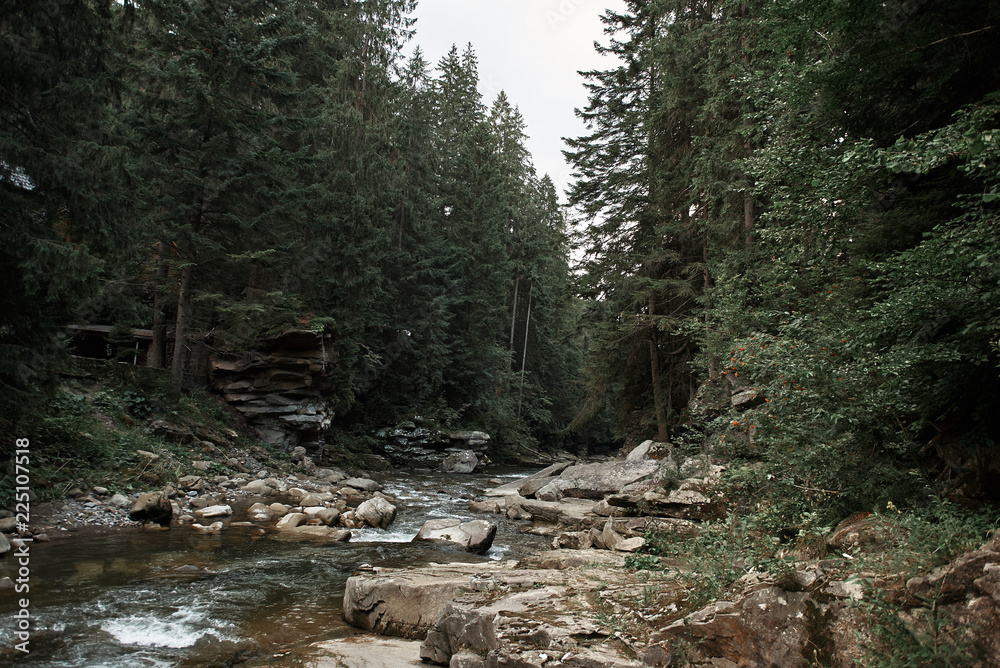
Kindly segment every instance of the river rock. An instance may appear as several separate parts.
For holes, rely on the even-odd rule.
[[[340,516],[340,511],[335,508],[324,508],[317,513],[315,517],[328,526],[336,526]]]
[[[202,518],[223,517],[231,516],[233,513],[232,507],[228,505],[212,505],[196,511],[195,510],[194,515]]]
[[[202,476],[194,475],[187,475],[189,476],[184,476],[178,479],[178,485],[181,489],[191,491],[201,491],[204,487],[205,483]]]
[[[281,503],[275,502],[266,507],[267,509],[274,514],[279,516],[283,516],[287,514],[291,509],[286,505]]]
[[[241,489],[251,494],[254,494],[266,496],[274,493],[275,490],[270,487],[264,480],[253,480],[246,484]]]
[[[508,498],[508,510],[512,507],[518,507],[538,524],[561,528],[567,530],[582,530],[603,525],[605,518],[597,516],[592,512],[596,502],[588,499],[566,498],[561,501],[555,502],[543,501],[535,499],[523,499],[518,504],[514,504],[514,500]]]
[[[610,495],[606,499],[607,503],[633,513],[700,521],[715,519],[724,511],[720,504],[702,492],[688,488],[666,491],[658,481],[642,481],[627,486],[618,492]]]
[[[308,649],[308,657],[301,665],[308,665],[312,668],[413,668],[420,665],[418,657],[421,641],[366,635],[359,635],[341,640],[325,641],[311,645]],[[285,665],[300,665],[297,663]]]
[[[208,526],[205,526],[199,523],[195,523],[191,525],[192,529],[201,534],[212,535],[221,533],[224,524],[220,521],[217,521]]]
[[[473,473],[479,464],[479,460],[476,454],[469,450],[463,450],[448,455],[443,461],[441,465],[441,471],[445,473],[458,474],[468,474]]]
[[[484,568],[474,565],[455,564],[451,566],[427,567],[419,571],[381,572],[382,568],[350,577],[346,582],[343,606],[344,618],[351,625],[381,634],[422,640],[434,625],[444,608],[461,589],[468,588],[475,576],[484,572]]]
[[[503,511],[502,508],[501,503],[495,500],[486,500],[488,501],[475,502],[469,505],[470,511],[474,513],[493,514],[499,514]]]
[[[352,537],[352,532],[347,530],[318,525],[301,525],[286,532],[288,535],[327,539],[332,542],[349,542]]]
[[[640,536],[636,536],[631,532],[613,519],[609,518],[605,524],[601,534],[600,541],[595,541],[592,536],[591,542],[595,544],[603,544],[604,548],[612,551],[627,552],[635,552],[645,546],[646,540]]]
[[[372,480],[364,478],[350,478],[343,480],[341,484],[344,486],[371,493],[382,490],[382,486]]]
[[[312,493],[306,494],[299,500],[299,504],[304,507],[320,506],[324,504],[325,502],[333,500],[335,498],[333,494],[329,492],[323,492],[321,493]]]
[[[556,477],[545,477],[543,478],[531,478],[525,479],[517,490],[518,494],[526,498],[530,498],[535,496],[536,492],[557,479]]]
[[[10,543],[8,539],[4,533],[0,533],[0,555],[8,553],[12,548]]]
[[[591,533],[588,531],[582,531],[578,532],[565,532],[561,533],[553,539],[552,546],[554,550],[564,549],[577,550],[588,549],[592,547]]]
[[[397,508],[381,497],[376,496],[360,504],[355,512],[355,521],[364,526],[368,526],[381,529],[387,528],[394,520],[396,516]]]
[[[559,477],[562,482],[562,490],[565,496],[579,498],[600,500],[606,495],[618,492],[628,485],[653,475],[659,470],[659,463],[653,460],[637,460],[635,461],[616,461],[572,466],[563,471]]]
[[[165,492],[150,492],[140,495],[129,513],[129,519],[134,521],[147,522],[152,521],[164,526],[168,526],[173,514],[173,507]]]
[[[563,489],[566,483],[560,479],[555,479],[536,491],[535,498],[541,501],[556,502],[561,501],[564,497]]]
[[[290,513],[279,520],[276,525],[276,530],[283,531],[294,529],[304,523],[309,518],[303,513]]]
[[[129,499],[123,495],[117,493],[112,496],[108,502],[110,505],[121,508],[127,507],[130,503]]]
[[[484,520],[475,520],[464,523],[457,519],[443,519],[427,520],[413,541],[426,541],[455,546],[472,553],[483,554],[487,552],[492,545],[497,530],[497,526]]]

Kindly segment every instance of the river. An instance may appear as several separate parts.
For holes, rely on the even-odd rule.
[[[107,535],[59,539],[31,548],[30,609],[33,619],[29,655],[13,650],[18,593],[7,591],[0,598],[0,664],[65,668],[137,668],[226,666],[236,657],[266,652],[276,654],[309,643],[353,635],[342,619],[342,599],[346,580],[360,563],[389,566],[416,565],[432,562],[476,561],[516,558],[544,547],[544,539],[516,532],[516,524],[501,519],[494,547],[483,557],[410,541],[426,519],[449,517],[472,520],[468,500],[489,485],[488,478],[514,479],[530,472],[507,470],[467,476],[415,472],[381,479],[386,494],[396,499],[398,518],[388,530],[355,530],[352,542],[331,544],[283,540],[278,533],[259,536],[256,527],[228,527],[218,536],[204,536],[180,525],[163,532],[129,528]],[[0,576],[16,577],[14,557],[0,558]]]

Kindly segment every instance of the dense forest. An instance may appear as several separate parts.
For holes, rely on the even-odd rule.
[[[294,328],[325,330],[336,349],[324,387],[340,429],[383,427],[419,415],[443,425],[485,429],[502,442],[520,444],[559,437],[579,400],[576,302],[570,281],[567,224],[551,179],[536,174],[525,146],[525,120],[505,94],[482,100],[473,48],[453,49],[434,67],[415,49],[408,59],[402,53],[414,33],[409,0],[192,2],[181,0],[126,2],[81,0],[72,2],[3,3],[3,122],[0,143],[3,225],[2,379],[5,403],[26,410],[67,348],[67,324],[112,324],[111,339],[138,327],[153,331],[148,365],[169,369],[178,390],[205,385],[205,374],[191,354],[194,342],[217,351],[249,351],[272,334]]]
[[[284,329],[309,328],[330,332],[337,364],[326,385],[341,430],[370,429],[421,414],[448,425],[485,429],[504,444],[553,443],[608,431],[627,444],[647,438],[760,464],[748,487],[782,499],[781,522],[800,523],[911,499],[930,486],[958,483],[969,497],[997,495],[1000,303],[1000,3],[965,0],[838,0],[834,1],[626,0],[624,12],[605,12],[607,69],[582,73],[591,98],[580,114],[589,133],[566,141],[576,178],[565,209],[549,177],[537,175],[525,148],[525,122],[508,97],[481,98],[474,48],[454,49],[435,65],[403,53],[413,35],[413,0],[40,0],[28,3],[3,0],[0,15],[0,204],[2,208],[0,368],[7,431],[29,422],[67,346],[67,324],[95,322],[154,331],[149,364],[170,369],[177,389],[191,385],[187,346],[166,344],[198,339],[218,350],[241,351]],[[749,393],[750,411],[712,409],[734,393]]]
[[[745,491],[777,498],[775,514],[797,526],[902,503],[952,484],[969,497],[996,496],[1000,487],[998,349],[1000,330],[998,191],[1000,172],[1000,3],[858,0],[832,2],[630,1],[626,11],[604,13],[611,67],[585,73],[591,103],[579,113],[593,132],[568,142],[578,178],[570,196],[584,227],[585,258],[579,287],[596,341],[586,363],[592,410],[610,406],[620,431],[691,443],[759,464]],[[745,395],[747,412],[704,410],[720,387]]]

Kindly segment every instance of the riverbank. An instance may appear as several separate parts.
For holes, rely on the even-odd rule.
[[[935,515],[907,513],[894,508],[850,517],[831,530],[786,542],[728,511],[736,504],[729,481],[745,472],[700,459],[675,465],[662,445],[646,444],[627,460],[588,466],[564,465],[491,490],[473,508],[531,522],[521,529],[551,538],[551,549],[515,562],[469,566],[376,567],[347,580],[343,616],[357,627],[409,640],[407,659],[465,668],[516,666],[520,668],[676,666],[896,666],[915,659],[923,665],[1000,666],[1000,535],[988,539],[988,523],[978,525],[959,509],[941,505]],[[318,667],[374,665],[353,657],[353,642],[316,645],[304,665]]]

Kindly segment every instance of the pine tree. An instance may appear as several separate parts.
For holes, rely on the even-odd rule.
[[[61,332],[98,293],[99,277],[127,245],[126,227],[130,184],[124,152],[116,139],[110,107],[119,65],[116,54],[115,3],[81,0],[69,2],[3,2],[0,11],[0,68],[4,82],[0,88],[0,209],[4,210],[0,234],[0,266],[4,287],[0,301],[0,382],[5,400],[38,387],[61,352]]]

